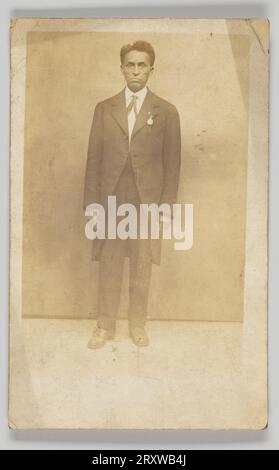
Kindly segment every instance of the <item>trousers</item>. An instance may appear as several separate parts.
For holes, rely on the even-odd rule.
[[[128,320],[130,326],[144,327],[146,321],[152,266],[152,260],[150,240],[146,239],[142,240],[140,238],[123,240],[118,237],[115,239],[110,239],[106,238],[103,243],[100,255],[99,272],[98,318],[97,323],[99,327],[112,331],[114,331],[117,316],[119,308],[125,256],[129,257],[129,299]],[[113,195],[116,195],[117,206],[124,203],[128,203],[132,204],[139,210],[140,200],[130,159],[129,157],[127,163],[120,177]]]

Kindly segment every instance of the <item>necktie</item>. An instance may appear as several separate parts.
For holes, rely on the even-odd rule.
[[[132,98],[128,106],[127,107],[127,112],[128,114],[133,110],[135,117],[136,118],[138,114],[137,112],[136,103],[137,97],[136,95],[132,95]]]

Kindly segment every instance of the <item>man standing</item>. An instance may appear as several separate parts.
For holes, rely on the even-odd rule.
[[[146,84],[154,69],[155,53],[152,45],[144,41],[137,41],[132,44],[124,45],[120,51],[121,67],[126,83],[126,88],[116,95],[97,104],[95,110],[90,135],[85,179],[84,208],[93,203],[99,203],[106,208],[106,217],[110,217],[107,210],[108,196],[116,196],[117,205],[129,203],[138,208],[140,204],[172,204],[176,202],[180,167],[181,142],[179,116],[175,106],[151,92]],[[93,240],[93,258],[100,261],[99,272],[98,324],[89,342],[88,347],[95,348],[103,346],[107,339],[112,339],[115,332],[116,315],[119,307],[124,259],[128,255],[130,264],[129,283],[129,309],[128,316],[130,336],[137,346],[147,346],[149,342],[145,327],[152,263],[159,263],[159,251],[154,240],[140,238],[123,240],[119,238],[113,239],[106,237],[105,240]]]

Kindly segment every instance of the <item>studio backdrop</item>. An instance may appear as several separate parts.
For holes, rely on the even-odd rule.
[[[194,246],[188,251],[175,251],[173,240],[163,241],[160,266],[153,266],[152,282],[148,310],[150,318],[169,320],[242,321],[243,309],[246,192],[248,125],[247,121],[249,66],[249,35],[229,35],[169,33],[154,33],[81,32],[29,32],[28,37],[27,55],[24,171],[23,254],[22,276],[23,282],[23,317],[81,318],[94,317],[97,309],[98,263],[91,261],[91,242],[86,238],[84,230],[87,221],[82,208],[85,170],[89,134],[95,105],[125,88],[120,69],[119,51],[122,45],[139,39],[149,41],[156,51],[155,70],[148,84],[150,90],[177,106],[180,117],[182,137],[182,162],[179,189],[179,202],[193,204],[194,224]],[[125,318],[127,307],[128,262],[125,269],[120,315]]]

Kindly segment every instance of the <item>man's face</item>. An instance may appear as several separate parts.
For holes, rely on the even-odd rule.
[[[134,50],[125,55],[123,64],[121,65],[121,69],[125,79],[128,87],[131,91],[136,92],[140,90],[145,86],[150,75],[153,71],[153,66],[150,65],[150,58],[148,53]]]

